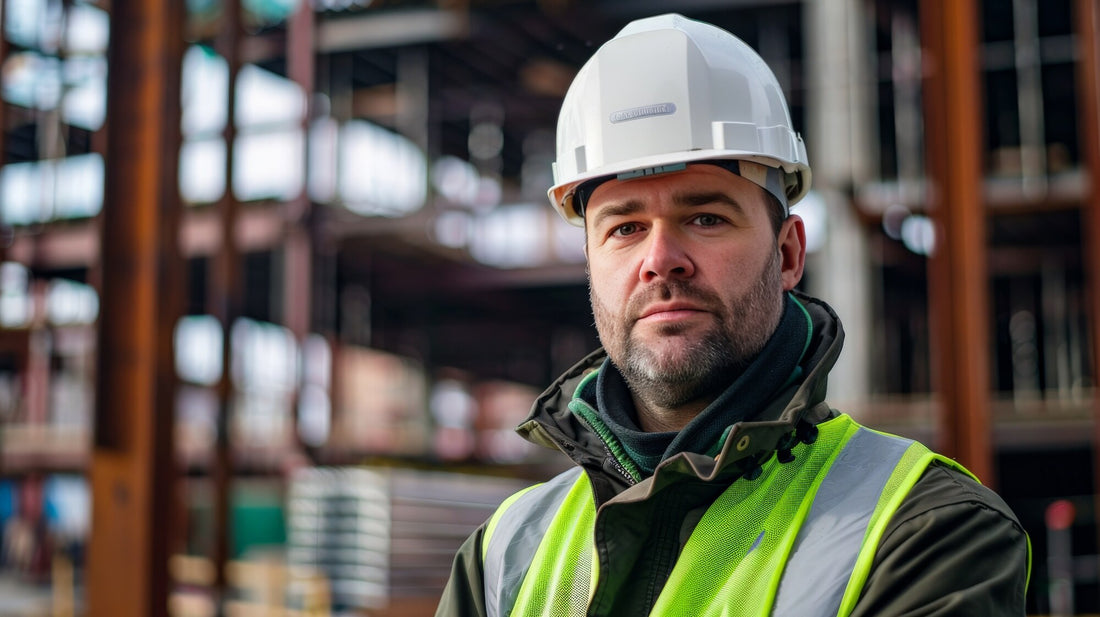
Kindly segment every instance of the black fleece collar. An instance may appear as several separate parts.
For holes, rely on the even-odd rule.
[[[648,476],[660,462],[680,452],[709,453],[718,449],[728,428],[738,422],[751,419],[765,407],[775,393],[803,376],[800,365],[812,333],[812,324],[806,309],[789,293],[784,301],[784,311],[776,330],[754,361],[731,384],[728,388],[681,431],[652,433],[642,431],[638,426],[632,398],[627,385],[620,372],[609,360],[605,361],[594,384],[578,394],[596,407],[600,419],[622,444],[626,452]]]

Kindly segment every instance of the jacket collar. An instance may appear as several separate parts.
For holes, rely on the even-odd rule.
[[[802,365],[807,373],[803,380],[782,390],[750,421],[739,422],[729,427],[722,449],[716,457],[690,453],[677,454],[658,466],[655,476],[675,476],[686,474],[705,480],[747,474],[780,450],[801,425],[813,425],[833,415],[824,403],[828,376],[840,353],[843,342],[843,330],[840,320],[829,305],[818,299],[796,292],[796,296],[809,312],[813,325],[813,336]],[[568,408],[578,386],[592,372],[598,370],[606,358],[604,350],[598,349],[581,360],[562,375],[538,397],[528,417],[517,429],[518,433],[531,442],[563,451],[579,465],[595,473],[610,473],[607,445],[587,424]]]

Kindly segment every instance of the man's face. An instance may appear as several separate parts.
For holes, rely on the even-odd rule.
[[[719,394],[763,347],[779,322],[783,292],[794,287],[800,277],[804,258],[802,222],[793,216],[784,223],[777,240],[768,215],[769,203],[762,188],[715,165],[690,165],[683,171],[603,184],[590,197],[585,213],[591,299],[598,333],[610,357],[637,394],[663,406],[675,407]]]

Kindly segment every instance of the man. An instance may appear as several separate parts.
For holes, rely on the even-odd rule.
[[[1006,505],[956,464],[916,443],[865,429],[824,402],[827,375],[840,352],[843,335],[839,319],[825,303],[793,291],[804,271],[804,223],[787,209],[808,191],[811,170],[776,80],[756,53],[726,31],[673,14],[633,22],[600,49],[575,78],[561,110],[552,204],[566,219],[585,228],[592,309],[603,346],[557,380],[539,399],[519,432],[529,440],[563,451],[577,467],[511,498],[461,548],[436,615],[613,615],[960,616],[1023,615],[1030,556],[1026,535]]]

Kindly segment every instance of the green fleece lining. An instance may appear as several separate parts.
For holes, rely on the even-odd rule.
[[[597,434],[607,447],[609,451],[619,464],[632,478],[636,482],[640,482],[643,478],[640,470],[633,459],[626,452],[619,440],[599,417],[598,413],[586,402],[578,394],[592,381],[597,378],[599,371],[592,371],[582,379],[581,383],[576,388],[574,397],[568,405],[568,409],[582,420]]]
[[[727,427],[715,444],[705,454],[706,456],[715,457],[720,453],[733,427],[732,425]]]
[[[788,295],[793,302],[799,307],[806,318],[808,326],[806,340],[801,355],[804,358],[806,352],[811,344],[813,335],[813,322],[808,310],[797,298],[793,293],[788,293]]]
[[[811,344],[814,332],[812,319],[806,307],[795,297],[793,293],[788,293],[789,297],[802,312],[806,319],[807,325],[807,333],[805,342],[799,360],[791,374],[781,389],[785,389],[791,385],[803,376],[802,363]]]

